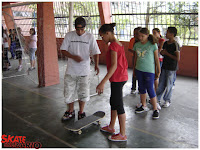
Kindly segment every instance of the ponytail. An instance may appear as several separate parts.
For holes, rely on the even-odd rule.
[[[154,45],[156,42],[157,44],[157,41],[155,37],[151,34],[149,34],[148,40]]]
[[[146,35],[150,35],[148,37],[148,41],[150,41],[153,45],[158,42],[156,40],[155,37],[151,34],[149,34],[149,30],[146,28],[142,28],[139,32]]]
[[[116,23],[111,23],[109,24],[105,24],[100,27],[99,32],[106,33],[106,32],[110,32],[114,33],[114,28],[116,25]]]

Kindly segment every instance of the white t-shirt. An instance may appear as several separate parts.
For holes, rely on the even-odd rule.
[[[3,34],[3,44],[4,48],[8,48],[9,47],[8,42],[8,38],[4,32]]]
[[[31,35],[30,38],[30,42],[28,46],[30,47],[28,48],[37,48],[37,36],[35,35]]]
[[[83,60],[80,62],[79,63],[70,58],[68,58],[66,73],[67,74],[81,76],[85,76],[90,74],[90,54],[93,55],[99,54],[101,53],[97,44],[96,40],[93,35],[87,32],[80,36],[75,32],[77,31],[72,31],[67,33],[60,48],[61,50],[65,50],[69,52],[71,54],[80,56]]]

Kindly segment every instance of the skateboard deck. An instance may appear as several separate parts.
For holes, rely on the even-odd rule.
[[[88,126],[93,123],[98,122],[96,123],[100,124],[100,119],[101,119],[105,116],[105,112],[101,111],[98,111],[93,114],[77,121],[72,124],[69,124],[65,125],[65,129],[76,132],[79,134],[80,134],[83,132],[80,130]]]

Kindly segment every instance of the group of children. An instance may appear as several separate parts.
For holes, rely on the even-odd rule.
[[[4,67],[3,66],[3,71],[7,71],[12,67],[8,57],[8,52],[9,50],[11,54],[11,58],[9,59],[14,59],[16,55],[16,57],[19,61],[19,65],[16,69],[17,71],[21,71],[22,69],[22,51],[24,51],[28,53],[30,57],[30,59],[31,67],[28,69],[31,70],[35,69],[35,52],[37,49],[37,37],[35,33],[36,33],[34,28],[31,28],[29,34],[30,32],[30,37],[27,42],[27,45],[25,45],[25,39],[22,33],[22,31],[20,27],[17,27],[17,29],[9,29],[9,35],[8,35],[6,30],[3,29],[3,26],[2,28],[2,48],[3,52],[2,59],[3,63],[2,63]]]
[[[167,41],[166,42],[161,38],[159,29],[154,29],[153,32],[154,36],[150,34],[148,28],[136,28],[134,31],[134,39],[131,39],[129,49],[133,54],[134,69],[133,70],[133,84],[132,91],[136,90],[136,78],[138,81],[138,87],[140,94],[141,105],[134,111],[137,113],[141,113],[148,110],[146,104],[146,91],[148,92],[152,106],[153,104],[153,113],[152,117],[155,119],[159,118],[159,103],[164,90],[166,89],[164,96],[165,106],[169,106],[171,102],[172,88],[172,78],[174,77],[177,67],[177,63],[180,57],[178,44],[174,39],[177,33],[176,27],[169,27],[166,34]],[[74,102],[74,95],[77,89],[79,104],[78,120],[86,116],[84,109],[85,102],[89,100],[89,82],[90,50],[95,59],[95,69],[99,74],[99,66],[98,68],[100,50],[94,37],[89,33],[85,31],[86,22],[81,16],[75,19],[75,31],[67,33],[60,49],[63,50],[63,55],[68,56],[67,68],[64,81],[64,90],[65,102],[67,106],[67,109],[62,118],[63,122],[75,117]],[[110,133],[109,140],[114,141],[126,141],[127,137],[125,133],[126,123],[126,116],[123,104],[123,93],[122,95],[123,87],[128,79],[128,65],[123,45],[115,38],[114,31],[115,23],[101,25],[99,30],[99,34],[104,42],[109,45],[106,54],[107,73],[105,76],[96,88],[97,93],[101,95],[104,91],[104,85],[109,79],[111,88],[110,104],[111,108],[111,116],[109,125],[102,127],[101,131]],[[117,116],[119,121],[120,131],[118,134],[114,134],[116,129],[114,128]],[[159,78],[159,84],[157,83]]]

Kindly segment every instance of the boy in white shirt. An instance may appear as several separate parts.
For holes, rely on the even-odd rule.
[[[85,101],[89,101],[90,97],[89,90],[90,86],[89,85],[90,63],[90,53],[94,56],[95,64],[95,72],[96,70],[98,75],[99,71],[99,66],[98,68],[99,60],[99,54],[101,53],[98,46],[96,41],[93,35],[85,31],[86,22],[84,18],[80,17],[78,17],[75,21],[75,31],[68,32],[65,37],[62,44],[60,49],[62,50],[63,55],[67,56],[68,58],[67,67],[64,80],[64,90],[65,102],[67,105],[68,109],[64,114],[62,118],[63,121],[68,120],[75,117],[75,115],[74,104],[76,91],[78,95],[79,105],[78,119],[83,119],[86,115],[84,111]]]

